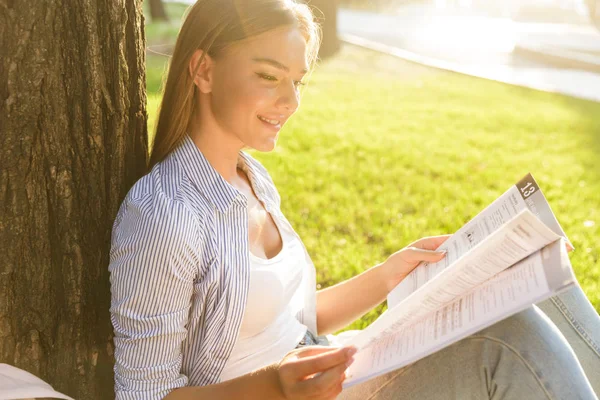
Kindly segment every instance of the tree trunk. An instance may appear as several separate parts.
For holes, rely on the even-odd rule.
[[[305,2],[310,6],[317,20],[320,24],[322,29],[322,42],[319,53],[319,58],[324,59],[330,57],[338,51],[340,47],[340,43],[337,31],[337,20],[338,0],[306,0]]]
[[[165,7],[162,0],[149,0],[148,3],[150,3],[150,16],[153,22],[160,21],[168,21],[169,17],[165,11]]]
[[[66,0],[62,2],[31,1],[25,6],[16,0],[0,0],[0,196],[2,206],[0,215],[0,361],[26,370],[50,383],[55,389],[78,399],[113,399],[113,359],[112,328],[109,315],[110,295],[108,267],[111,229],[120,203],[131,186],[143,173],[147,162],[147,145],[145,77],[145,44],[142,0]]]

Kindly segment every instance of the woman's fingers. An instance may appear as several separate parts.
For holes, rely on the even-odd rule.
[[[311,346],[302,347],[295,350],[295,352],[298,358],[304,358],[310,356],[321,354],[337,350],[340,348],[332,346],[314,345],[309,345]]]
[[[297,349],[289,352],[278,365],[278,377],[283,393],[289,398],[307,398],[323,400],[334,400],[341,391],[341,385],[348,362],[357,349],[353,346],[339,348],[328,346],[311,346],[305,348]]]
[[[565,245],[568,253],[574,250],[574,248],[569,243],[565,241]]]
[[[349,347],[343,347],[327,352],[323,352],[322,353],[300,358],[290,363],[293,367],[294,374],[296,379],[299,380],[309,375],[328,370],[333,367],[341,365],[345,366],[345,364],[351,356],[348,351]]]
[[[412,243],[409,247],[414,247],[426,250],[435,250],[448,239],[451,235],[441,235],[437,236],[424,237]]]
[[[347,368],[345,361],[343,364],[332,367],[317,376],[313,378],[302,381],[298,383],[299,392],[308,395],[331,393],[341,382],[342,376]]]
[[[345,373],[342,373],[339,380],[336,384],[332,385],[331,390],[328,394],[326,398],[335,400],[339,394],[343,391],[343,383],[346,378],[346,377]]]
[[[414,247],[409,247],[403,250],[403,257],[406,261],[410,263],[414,263],[423,261],[430,262],[437,262],[444,258],[446,254],[446,252],[430,250],[425,250],[420,248]]]

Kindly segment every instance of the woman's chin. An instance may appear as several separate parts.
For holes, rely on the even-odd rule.
[[[274,150],[276,146],[277,140],[277,136],[272,136],[274,137],[269,137],[264,140],[259,142],[260,143],[256,143],[256,146],[251,146],[255,149],[262,152],[269,152]]]

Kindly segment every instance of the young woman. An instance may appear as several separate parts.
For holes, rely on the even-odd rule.
[[[389,291],[421,261],[438,261],[445,255],[435,250],[448,236],[425,237],[389,256],[384,262],[347,281],[317,292],[315,268],[301,240],[281,211],[281,199],[265,167],[241,149],[274,150],[280,129],[299,106],[299,90],[316,57],[320,35],[308,7],[290,0],[199,0],[189,11],[179,35],[169,67],[148,173],[134,185],[121,205],[113,227],[110,269],[112,300],[110,312],[115,334],[115,391],[117,399],[413,399],[466,398],[489,399],[596,399],[588,374],[600,372],[598,316],[579,288],[545,303],[541,309],[535,306],[415,363],[342,391],[341,386],[347,366],[352,360],[352,347],[329,346],[336,338],[333,334],[384,301]]]

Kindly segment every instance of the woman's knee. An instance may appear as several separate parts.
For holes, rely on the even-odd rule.
[[[572,398],[595,398],[588,379],[574,351],[562,333],[547,315],[535,305],[468,337],[472,340],[477,339],[498,344],[493,346],[487,346],[487,351],[482,352],[495,363],[502,358],[502,354],[512,354],[513,362],[520,364],[540,383],[545,390],[559,398],[569,392],[573,393]],[[504,351],[498,351],[498,346],[503,347]]]
[[[410,365],[383,376],[377,381],[372,381],[366,392],[373,394],[369,397],[353,396],[343,398],[365,398],[381,400],[395,399],[399,396],[408,399],[435,399],[439,398],[464,399],[502,398],[507,399],[544,399],[553,398],[596,399],[572,350],[558,329],[540,309],[533,306]]]
[[[475,337],[485,337],[501,342],[517,351],[526,353],[535,352],[548,353],[560,348],[565,348],[569,353],[570,349],[568,343],[560,331],[548,317],[535,305],[526,309],[484,329],[474,334]]]
[[[371,387],[372,397],[362,397],[377,400],[390,400],[399,398],[412,399],[485,399],[490,398],[517,399],[549,399],[544,383],[518,354],[502,342],[488,337],[470,336],[444,349],[401,369],[388,374],[375,387]]]

